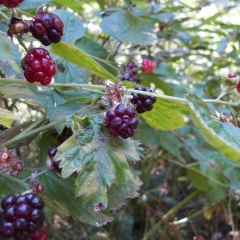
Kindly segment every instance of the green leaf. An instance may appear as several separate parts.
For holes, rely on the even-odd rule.
[[[25,10],[30,9],[34,9],[40,7],[42,5],[47,4],[51,2],[51,0],[40,0],[42,1],[36,0],[24,0],[23,3],[21,3],[19,7],[21,8],[19,9]]]
[[[14,71],[19,73],[20,71],[19,65],[17,63],[14,57],[14,53],[15,51],[18,52],[18,50],[11,40],[10,41],[9,37],[5,36],[1,34],[0,35],[0,67],[1,65],[5,65],[8,67],[13,69]]]
[[[220,201],[225,197],[226,188],[222,186],[216,184],[215,182],[211,181],[211,179],[218,179],[219,181],[219,175],[217,175],[213,176],[218,172],[213,168],[208,167],[208,171],[204,173],[208,175],[207,176],[211,176],[211,178],[207,178],[206,175],[200,173],[204,170],[202,169],[201,164],[195,163],[190,165],[192,166],[187,168],[187,174],[193,184],[196,188],[205,192],[206,192],[211,201],[219,202]]]
[[[100,26],[104,32],[105,32],[112,37],[118,40],[119,41],[127,42],[131,42],[136,44],[147,45],[152,45],[156,43],[157,42],[157,38],[156,34],[152,31],[153,27],[153,21],[149,20],[144,20],[137,17],[133,15],[133,14],[126,10],[121,10],[114,13],[109,16],[104,17],[104,18],[100,24]]]
[[[96,42],[86,37],[82,37],[82,38],[76,41],[75,46],[77,47],[84,52],[90,57],[94,59],[97,63],[107,70],[116,77],[118,74],[117,65],[115,62],[113,57],[109,57],[109,52],[99,44]]]
[[[89,74],[85,70],[80,68],[76,65],[63,60],[62,58],[58,57],[54,57],[54,59],[57,63],[58,69],[57,73],[54,75],[54,79],[56,83],[62,83],[66,84],[73,83],[80,84],[87,83],[88,76]]]
[[[76,12],[78,13],[82,13],[83,9],[83,3],[82,3],[78,1],[67,1],[57,0],[53,0],[52,3],[58,5],[68,8],[70,8]]]
[[[75,183],[76,185],[76,196],[83,196],[85,202],[90,202],[93,204],[99,202],[106,206],[108,202],[107,197],[108,188],[110,188],[114,183],[125,182],[127,177],[129,174],[129,166],[126,160],[128,159],[134,161],[139,160],[138,147],[134,141],[130,139],[125,140],[118,138],[111,137],[106,131],[102,131],[102,119],[96,119],[100,116],[94,116],[94,120],[88,119],[83,119],[75,118],[74,125],[72,128],[74,134],[60,146],[56,156],[57,159],[62,159],[60,166],[62,169],[62,175],[65,179],[75,172],[77,172],[78,176]]]
[[[39,92],[38,87],[31,84],[26,85],[14,84],[10,84],[0,83],[0,93],[3,94],[3,97],[13,99],[23,99],[28,100],[29,104],[34,104],[42,106],[46,108],[54,105],[53,97],[52,96],[52,90],[47,88],[42,88],[41,92],[40,90]]]
[[[51,46],[51,52],[59,56],[68,61],[84,68],[90,72],[91,72],[104,79],[110,79],[115,82],[119,82],[119,80],[102,67],[93,59],[76,47],[74,47],[74,46],[64,42],[59,42],[61,43],[53,44]]]
[[[64,33],[62,37],[62,40],[66,42],[71,43],[80,38],[83,36],[84,36],[86,29],[85,30],[83,23],[73,14],[75,13],[70,13],[69,11],[63,10],[54,10],[53,13],[59,16],[62,21],[63,21],[64,25]],[[76,30],[77,28],[77,32]]]
[[[106,155],[107,161],[112,160],[117,172],[116,176],[113,176],[119,181],[115,181],[107,190],[107,197],[108,201],[104,204],[104,209],[98,213],[94,211],[94,206],[100,202],[102,203],[100,198],[93,196],[89,196],[89,198],[86,202],[86,196],[76,197],[75,194],[76,189],[75,185],[78,180],[79,176],[74,174],[66,179],[62,179],[56,176],[56,174],[50,171],[40,175],[39,180],[44,184],[46,195],[44,198],[46,205],[62,217],[71,215],[74,219],[79,219],[84,222],[97,226],[105,224],[113,220],[112,210],[116,210],[125,204],[126,198],[132,198],[138,195],[136,191],[141,186],[141,181],[129,171],[128,165],[125,159],[125,155],[129,157],[132,160],[138,160],[139,158],[134,148],[139,149],[138,143],[132,140],[128,141],[122,140],[115,141],[114,149],[111,144],[113,139],[106,140],[110,136],[98,136],[103,141],[107,141],[103,145],[104,148],[109,142],[110,146],[105,149],[110,151],[110,147],[112,147],[113,153],[109,152],[109,156]],[[40,157],[42,167],[46,166],[47,153],[50,147],[57,147],[58,144],[53,134],[45,133],[38,143],[40,150]],[[87,132],[85,136],[80,133],[79,138],[77,131],[80,129],[75,129],[74,136],[75,143],[69,137],[70,143],[69,148],[71,148],[71,144],[73,144],[72,149],[73,148],[79,145],[80,140],[82,144],[83,154],[87,154],[88,148],[91,148],[90,143],[84,145],[84,141],[89,137]],[[88,157],[89,161],[87,165],[97,165],[103,169],[96,172],[105,172],[108,179],[111,171],[108,174],[109,167],[105,165],[107,162],[102,167],[99,161],[104,161],[103,156],[96,157],[98,149],[95,150],[94,158]],[[61,155],[56,154],[55,159],[59,159],[65,161],[71,151],[65,154],[63,148],[66,142],[58,147],[58,152],[62,152]],[[96,182],[92,182],[91,186],[84,190],[92,192],[92,188],[98,185],[99,178]],[[120,152],[118,154],[118,148],[117,146],[119,143],[123,145],[119,147]],[[80,159],[79,163],[76,161],[79,165],[85,159]],[[104,149],[100,149],[99,153],[104,152]],[[91,142],[96,146],[97,142]],[[117,159],[113,159],[116,154]],[[92,133],[93,129],[89,129]],[[126,168],[124,172],[123,166]],[[86,120],[79,120],[81,122]],[[71,166],[73,163],[69,162]]]
[[[151,18],[159,20],[160,22],[165,24],[169,24],[174,21],[175,17],[173,13],[171,12],[164,12],[166,13],[152,14],[148,17],[152,17]]]
[[[0,124],[8,128],[10,128],[14,119],[14,114],[10,111],[6,109],[2,108],[0,108]]]
[[[210,110],[206,104],[202,100],[196,96],[192,94],[185,95],[185,97],[190,108],[191,115],[195,125],[197,126],[205,139],[208,143],[219,151],[224,155],[233,161],[240,162],[240,154],[239,150],[240,148],[240,129],[229,124],[218,121],[212,119]]]
[[[142,116],[148,124],[156,130],[163,130],[167,131],[172,130],[183,127],[185,125],[185,121],[183,115],[180,113],[183,112],[188,113],[188,108],[184,105],[179,103],[168,101],[161,99],[157,99],[153,106],[153,110],[145,112]]]

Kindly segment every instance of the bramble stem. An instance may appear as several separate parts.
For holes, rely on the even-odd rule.
[[[179,203],[168,212],[162,217],[162,220],[157,223],[144,235],[143,240],[146,240],[150,238],[154,233],[158,231],[164,220],[168,219],[171,215],[177,213],[180,209],[194,198],[202,192],[199,190],[197,190],[193,192],[185,198]]]
[[[84,89],[93,91],[101,93],[106,90],[106,86],[105,85],[101,85],[81,84],[62,84],[52,83],[47,86],[47,87],[60,88],[64,89],[71,88]],[[184,104],[187,102],[184,98],[180,98],[172,96],[156,93],[146,92],[133,89],[127,89],[128,92],[141,94],[143,95],[154,96],[158,98],[167,100]],[[229,106],[236,107],[240,105],[240,102],[233,103],[233,102],[222,101],[218,99],[204,99],[202,100],[206,103],[210,103],[224,105]],[[14,84],[29,85],[30,83],[23,79],[0,78],[0,83]],[[39,86],[43,86],[39,83],[34,83],[34,85]]]
[[[67,120],[65,119],[61,119],[52,123],[50,123],[44,126],[40,127],[20,136],[16,136],[16,137],[0,145],[0,148],[7,147],[11,146],[11,145],[23,140],[30,137],[34,136],[34,135],[46,130],[60,124],[65,122]]]

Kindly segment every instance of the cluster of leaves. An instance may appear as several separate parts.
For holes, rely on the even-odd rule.
[[[114,83],[119,83],[120,68],[118,63],[137,60],[150,56],[157,65],[154,73],[142,73],[138,76],[144,86],[153,86],[158,98],[152,111],[142,114],[138,133],[134,137],[142,142],[148,150],[149,146],[155,152],[164,151],[177,160],[171,162],[185,169],[189,181],[198,189],[206,193],[210,201],[217,204],[230,196],[239,187],[239,128],[221,121],[214,116],[214,110],[224,111],[228,114],[232,113],[238,118],[238,104],[229,102],[229,98],[204,101],[206,97],[214,98],[219,95],[221,78],[218,72],[226,66],[232,71],[236,69],[238,58],[237,43],[239,25],[224,23],[222,16],[234,10],[235,4],[230,5],[223,10],[215,5],[213,16],[198,17],[201,12],[214,7],[205,1],[199,5],[147,3],[141,1],[129,2],[116,1],[112,6],[108,6],[107,1],[90,1],[86,3],[51,0],[45,0],[40,4],[49,4],[48,10],[58,15],[64,23],[64,35],[60,43],[50,45],[49,50],[57,63],[58,71],[49,87],[40,87],[36,84],[30,85],[24,80],[20,65],[24,53],[16,37],[13,43],[6,34],[12,12],[5,8],[0,8],[0,66],[1,73],[0,84],[0,124],[9,129],[0,132],[0,147],[18,148],[30,144],[34,138],[40,147],[38,180],[43,183],[45,190],[44,200],[49,208],[62,217],[71,217],[96,226],[105,224],[113,220],[114,212],[122,206],[127,198],[137,197],[141,181],[131,170],[129,163],[139,161],[143,151],[138,141],[131,139],[124,140],[110,136],[103,126],[104,113],[108,110],[108,104],[101,100],[105,90],[104,81],[109,78]],[[31,173],[26,167],[16,180],[4,174],[0,174],[0,188],[3,195],[14,192],[17,183],[19,193],[29,188],[28,180]],[[12,128],[12,123],[15,117],[10,104],[12,100],[17,107],[23,103],[31,109],[38,112],[43,117],[34,122],[20,123]],[[58,147],[58,152],[54,159],[61,160],[62,179],[46,167],[47,153],[50,147]],[[16,12],[19,17],[34,16],[40,1],[25,0]],[[151,181],[143,178],[143,188],[149,193],[159,188],[150,188]],[[24,35],[23,39],[29,46],[38,44],[28,35]],[[133,91],[134,83],[124,83],[129,92]],[[149,236],[157,231],[154,227],[144,235]],[[96,211],[96,206],[102,206],[100,211]],[[208,106],[206,102],[219,104]],[[119,239],[125,234],[122,229]],[[144,177],[144,166],[141,170]],[[123,217],[125,225],[127,218]]]

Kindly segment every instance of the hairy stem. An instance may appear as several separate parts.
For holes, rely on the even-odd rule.
[[[83,89],[89,90],[101,93],[106,90],[106,86],[105,85],[101,85],[81,84],[60,84],[52,83],[47,86],[50,87],[64,89],[72,88]],[[157,93],[147,92],[141,91],[133,89],[127,89],[128,92],[141,94],[143,95],[154,96],[158,98],[167,100],[184,104],[187,102],[184,98],[180,98],[172,96]],[[235,107],[239,106],[240,102],[233,103],[233,102],[222,101],[218,99],[204,99],[202,100],[206,103],[210,103]],[[29,85],[30,83],[23,79],[0,78],[0,83],[15,84]],[[42,85],[38,83],[34,83],[34,85],[38,86]]]

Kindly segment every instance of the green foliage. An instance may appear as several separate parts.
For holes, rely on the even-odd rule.
[[[60,43],[52,45],[51,48],[52,53],[53,53],[70,62],[85,68],[87,70],[91,72],[104,79],[108,78],[116,82],[119,80],[115,78],[115,77],[102,67],[92,58],[82,51],[72,45],[62,42],[60,42]]]
[[[95,1],[25,0],[14,13],[15,16],[31,22],[38,8],[46,4],[43,9],[58,15],[64,23],[64,34],[61,42],[46,47],[56,63],[57,72],[52,83],[48,86],[26,83],[20,61],[26,55],[25,48],[40,47],[39,42],[28,33],[14,37],[12,42],[7,32],[13,10],[0,6],[0,149],[7,147],[13,149],[25,160],[24,170],[15,179],[0,169],[0,183],[1,197],[14,193],[21,193],[32,188],[31,173],[35,172],[36,180],[44,185],[44,199],[48,208],[54,213],[65,219],[77,221],[79,231],[79,220],[98,228],[94,228],[84,225],[84,232],[79,238],[99,239],[97,232],[103,229],[98,227],[117,219],[105,228],[104,239],[194,239],[191,229],[195,232],[209,232],[203,219],[194,222],[195,218],[204,212],[210,206],[225,205],[230,215],[236,195],[239,190],[240,179],[239,128],[239,94],[236,90],[236,84],[227,89],[222,89],[220,74],[226,76],[230,73],[239,74],[239,25],[232,16],[236,16],[237,3],[218,3],[218,1],[185,1],[157,3],[159,1]],[[137,78],[143,86],[152,88],[157,100],[152,110],[136,116],[139,122],[133,138],[125,139],[111,136],[104,125],[105,112],[120,102],[128,104],[128,98],[136,84],[135,82],[120,82],[119,77],[123,75],[123,66],[130,61],[134,61],[138,66]],[[156,69],[151,73],[145,73],[140,66],[143,59],[151,59],[156,65]],[[124,85],[124,89],[120,94],[112,88],[106,89],[105,80]],[[51,160],[60,161],[61,174],[56,174],[51,164]],[[49,159],[48,150],[53,147],[59,149],[54,159]],[[191,200],[190,206],[196,206],[188,210],[182,206]],[[239,220],[236,216],[229,216],[231,224]],[[203,237],[207,239],[214,239],[212,232]],[[56,234],[52,231],[53,239],[61,239]],[[204,226],[196,226],[196,222],[203,222]],[[216,211],[218,220],[224,218]],[[128,199],[140,196],[135,202]],[[187,230],[181,224],[184,219]],[[200,192],[197,200],[192,200]],[[224,84],[230,84],[229,78]],[[127,203],[126,208],[119,209]]]
[[[153,26],[153,22],[148,20],[144,20],[139,18],[135,16],[130,12],[125,10],[120,10],[110,14],[110,16],[108,16],[104,17],[100,24],[100,26],[104,32],[105,32],[112,37],[118,40],[119,41],[127,42],[131,42],[136,44],[149,45],[155,44],[157,42],[157,38],[155,34],[152,30]]]
[[[195,124],[200,130],[204,137],[207,142],[218,150],[227,157],[235,161],[239,162],[239,156],[240,158],[239,149],[240,146],[238,140],[240,138],[239,133],[240,135],[240,130],[231,124],[223,123],[219,121],[212,120],[210,110],[204,102],[200,99],[193,95],[189,95],[185,97],[191,110],[192,117]]]

